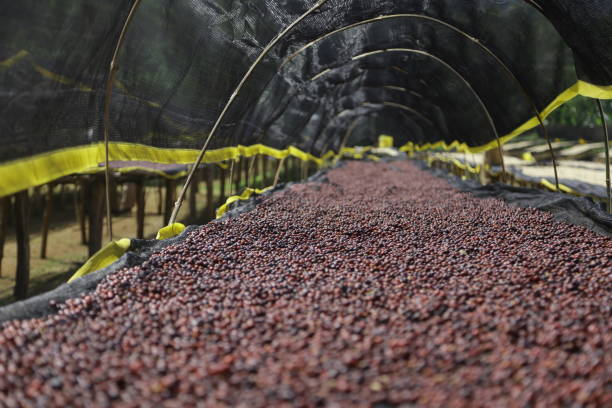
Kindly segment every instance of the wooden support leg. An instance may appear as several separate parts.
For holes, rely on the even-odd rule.
[[[89,236],[88,243],[88,252],[90,257],[102,248],[103,234],[103,227],[105,212],[105,185],[103,179],[94,179],[88,184],[87,189],[86,198],[88,213]]]
[[[2,275],[2,261],[4,254],[4,246],[6,238],[8,223],[10,218],[11,204],[11,197],[4,197],[0,199],[0,278]]]
[[[75,208],[78,222],[79,222],[81,237],[81,245],[87,245],[86,213],[86,192],[87,190],[85,182],[81,180],[74,188],[78,188],[78,192],[75,190]]]
[[[207,201],[206,199],[207,205],[207,209],[206,214],[209,219],[214,219],[215,215],[214,190],[214,175],[212,167],[208,166],[205,170],[206,187]]]
[[[241,158],[236,164],[235,172],[236,176],[235,184],[235,188],[234,190],[236,194],[240,194],[241,181],[242,177],[242,169],[243,161]]]
[[[50,220],[53,209],[53,194],[54,184],[47,184],[47,191],[45,207],[43,218],[43,222],[41,235],[41,250],[40,255],[41,259],[46,259],[47,255],[47,247],[49,228]]]
[[[278,166],[276,171],[274,179],[273,186],[276,186],[278,183],[279,182],[281,173],[283,168],[283,164],[285,163],[286,158],[282,158],[284,159],[279,160]]]
[[[226,199],[226,170],[222,168],[220,168],[219,172],[220,174],[220,178],[219,176],[220,182],[220,194],[219,201],[218,201],[220,205],[224,203]]]
[[[266,187],[270,185],[270,178],[268,172],[268,165],[269,159],[268,161],[268,156],[263,155],[261,158],[261,166],[262,170],[261,171],[263,183],[263,186]]]
[[[17,259],[16,282],[14,290],[14,296],[20,300],[26,298],[28,290],[30,269],[30,253],[29,230],[29,202],[28,191],[26,190],[15,194],[15,208],[14,212],[15,218],[15,226],[17,246]]]
[[[189,205],[190,217],[193,221],[197,219],[197,195],[199,190],[200,178],[200,172],[195,172],[190,186]]]
[[[174,205],[176,192],[176,180],[166,179],[165,183],[166,187],[165,201],[164,210],[164,226],[166,226],[169,222]]]
[[[146,205],[144,180],[141,179],[136,182],[136,193],[137,215],[137,239],[144,239],[144,231],[145,211]]]
[[[244,172],[245,184],[245,188],[246,188],[250,187],[251,165],[251,161],[252,159],[245,158],[244,161]]]
[[[163,197],[163,180],[159,178],[158,183],[158,187],[157,191],[158,195],[158,207],[157,212],[158,216],[163,214],[163,202],[164,204]]]

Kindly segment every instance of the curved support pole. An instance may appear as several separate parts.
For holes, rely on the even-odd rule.
[[[250,67],[230,97],[216,121],[201,150],[192,169],[188,175],[185,183],[180,192],[169,221],[169,225],[175,223],[181,206],[189,186],[193,178],[195,171],[202,161],[211,141],[230,108],[233,104],[242,89],[251,76],[255,69],[268,54],[278,43],[278,42],[296,27],[300,23],[312,14],[329,0],[318,0],[312,7],[288,26],[273,39],[264,49]]]
[[[286,58],[282,64],[281,68],[309,48],[321,41],[336,34],[349,30],[356,27],[386,20],[403,18],[424,20],[442,25],[448,28],[473,42],[489,55],[495,59],[498,64],[503,68],[505,72],[520,88],[525,97],[529,100],[536,117],[543,131],[548,144],[554,168],[556,187],[559,191],[559,183],[556,159],[550,138],[548,130],[538,109],[534,99],[522,83],[513,72],[501,59],[498,55],[476,38],[470,35],[456,26],[442,20],[432,17],[420,14],[409,14],[398,14],[381,16],[361,21],[330,32],[310,42]],[[542,11],[540,6],[532,0],[526,0],[526,2]]]
[[[606,161],[606,175],[607,197],[607,208],[608,212],[612,213],[612,190],[611,181],[610,158],[610,152],[609,135],[608,128],[606,120],[606,116],[604,110],[601,100],[598,99],[597,102],[599,110],[601,117],[604,134],[605,155]]]
[[[109,135],[111,123],[110,122],[110,107],[112,99],[113,85],[116,74],[118,68],[116,64],[117,58],[124,41],[129,26],[142,0],[134,0],[132,7],[126,19],[119,37],[110,63],[104,102],[104,111],[103,115],[104,131],[105,159],[105,179],[106,211],[109,241],[113,241],[113,229],[110,198],[110,192],[111,176],[109,154]]]
[[[374,55],[393,52],[421,55],[434,60],[439,63],[454,74],[470,91],[476,99],[484,112],[497,142],[499,152],[500,152],[503,176],[505,178],[507,174],[505,164],[503,157],[503,150],[498,131],[491,115],[488,109],[476,91],[474,90],[469,81],[465,78],[451,65],[442,59],[428,52],[420,50],[407,48],[392,48],[390,49],[378,50],[359,55],[353,57],[353,60],[364,58]]]
[[[338,151],[339,152],[344,148],[354,130],[356,126],[358,121],[369,115],[374,112],[370,112],[363,115],[358,116],[353,122],[349,128],[349,131],[345,135],[342,143]],[[400,109],[405,116],[406,116],[403,111],[407,110],[393,105],[401,105],[399,104],[392,104],[365,102],[358,106],[373,106],[378,105],[389,108],[395,108]],[[322,130],[325,131],[334,120],[338,117],[347,112],[353,111],[357,108],[347,109],[342,111],[336,115],[329,121],[327,126]],[[429,120],[417,111],[411,108],[406,112],[414,113],[430,122]],[[327,150],[329,143],[328,142],[323,150]]]

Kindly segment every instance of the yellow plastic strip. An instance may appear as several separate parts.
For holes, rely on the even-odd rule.
[[[580,193],[565,185],[561,184],[559,184],[559,188],[562,192],[575,195],[584,195]],[[551,191],[556,192],[556,188],[555,184],[552,183],[546,179],[542,178],[540,182],[542,185]]]
[[[598,96],[604,99],[612,99],[612,86],[607,91],[606,87],[599,87],[579,80],[578,82],[563,92],[544,109],[540,114],[543,120],[547,117],[562,105],[571,100],[579,94],[586,96],[594,97]],[[401,151],[408,152],[420,151],[437,149],[441,148],[447,151],[454,149],[458,151],[470,153],[478,153],[497,148],[497,139],[481,146],[471,147],[464,143],[456,141],[449,144],[443,141],[418,145],[410,142],[400,148]],[[513,131],[506,135],[500,137],[500,141],[503,145],[516,137],[540,125],[537,117],[533,117]]]
[[[98,166],[104,159],[104,144],[92,144],[92,145],[69,148],[11,161],[0,165],[0,197],[12,194],[36,186],[45,184],[62,177],[77,173],[93,173],[103,170]],[[194,149],[164,149],[129,143],[112,142],[109,146],[110,161],[145,161],[164,164],[191,164],[195,162],[199,152]],[[295,147],[280,150],[259,144],[259,145],[230,147],[208,151],[204,158],[203,163],[219,163],[244,157],[251,157],[259,154],[281,159],[291,156],[314,162],[319,166],[325,165],[326,159],[318,158]],[[122,169],[116,169],[116,171],[125,172],[132,170],[140,170],[163,174],[163,171],[149,169],[137,167]],[[163,175],[169,178],[178,178],[183,176],[179,175]],[[324,157],[334,156],[334,152],[328,152]]]
[[[578,93],[583,96],[599,99],[612,99],[612,86],[602,86],[594,85],[584,81],[579,80],[578,83]]]
[[[261,189],[247,188],[241,195],[229,197],[226,201],[226,203],[219,207],[216,212],[216,219],[221,218],[229,209],[230,205],[234,203],[234,202],[247,200],[254,194],[259,195],[264,193],[273,187],[269,187],[262,190]]]

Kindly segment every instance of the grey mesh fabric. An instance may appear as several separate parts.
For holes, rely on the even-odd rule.
[[[318,157],[340,147],[348,128],[355,127],[347,144],[372,145],[381,133],[394,136],[396,145],[452,145],[475,151],[494,147],[497,132],[503,142],[535,125],[535,109],[545,115],[555,106],[578,94],[612,99],[612,5],[609,1],[532,0],[328,0],[287,34],[257,66],[212,141],[211,149],[259,143],[282,150],[291,145]],[[110,140],[122,148],[120,158],[113,150],[111,159],[189,162],[186,156],[168,154],[161,160],[158,148],[169,152],[200,149],[225,103],[265,46],[282,30],[315,5],[316,1],[280,0],[236,1],[222,0],[142,0],[119,53],[117,78],[113,85]],[[39,173],[67,174],[98,165],[100,153],[70,157],[71,150],[99,145],[103,139],[102,112],[109,64],[132,1],[4,1],[0,15],[0,143],[0,176],[30,168]],[[27,175],[33,185],[46,178],[35,175]],[[30,167],[17,166],[26,160]],[[493,119],[493,130],[486,113]]]

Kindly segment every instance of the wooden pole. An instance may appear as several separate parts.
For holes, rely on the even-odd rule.
[[[288,34],[298,25],[304,20],[314,13],[325,4],[329,0],[318,0],[315,4],[274,37],[270,43],[266,46],[254,61],[237,86],[234,90],[217,119],[208,135],[194,165],[198,166],[202,161],[208,149],[210,143],[224,119],[227,113],[257,67],[266,57],[271,50]],[[169,223],[173,223],[177,217],[183,201],[186,195],[187,189],[193,177],[195,170],[194,168],[188,175],[184,184],[179,193],[178,198]]]
[[[81,241],[82,246],[87,244],[87,235],[85,221],[85,209],[84,198],[85,190],[83,182],[80,180],[74,184],[75,189],[73,194],[74,200],[74,204],[75,212],[80,231]]]
[[[164,225],[168,225],[168,222],[171,216],[174,200],[176,192],[176,181],[171,179],[166,179],[165,182],[166,190],[165,194],[164,217]]]
[[[226,170],[222,168],[221,167],[219,172],[220,174],[219,180],[220,178],[220,191],[219,204],[223,204],[226,198]]]
[[[160,178],[158,181],[158,186],[157,190],[158,196],[158,207],[157,212],[158,216],[163,214],[163,179]]]
[[[245,181],[245,188],[251,187],[250,186],[251,166],[252,161],[245,157],[244,160],[244,166],[243,166]]]
[[[240,194],[240,189],[242,180],[242,170],[243,160],[241,159],[240,158],[236,164],[235,174],[236,176],[235,184],[235,188],[234,190],[236,194]]]
[[[102,248],[103,234],[103,226],[106,197],[105,181],[95,178],[88,183],[86,195],[86,200],[88,211],[89,238],[88,241],[88,252],[90,257]]]
[[[263,155],[261,160],[262,172],[263,183],[264,187],[266,187],[270,185],[270,180],[268,166],[269,161],[268,156],[264,155]]]
[[[229,196],[232,196],[234,191],[234,176],[236,165],[235,160],[231,160],[229,178],[228,177],[229,187]]]
[[[607,203],[607,208],[608,212],[612,213],[612,192],[611,171],[610,167],[611,163],[610,158],[610,152],[609,133],[606,118],[605,112],[601,100],[597,100],[599,110],[601,117],[604,136],[603,137],[605,150],[606,172]]]
[[[4,254],[4,246],[6,238],[7,229],[10,216],[11,206],[11,197],[2,197],[0,200],[0,278],[2,275],[2,261]]]
[[[47,255],[47,247],[49,228],[50,220],[53,209],[53,192],[54,184],[48,184],[47,187],[46,203],[43,218],[43,222],[41,235],[41,246],[40,259],[46,259]]]
[[[14,296],[19,300],[27,298],[30,270],[29,214],[29,200],[28,191],[25,190],[15,194],[15,205],[14,213],[17,248],[17,259],[16,282],[14,290]]]
[[[145,211],[146,205],[144,179],[139,179],[136,183],[136,190],[137,212],[137,239],[144,239],[144,231]]]
[[[197,219],[197,195],[199,191],[200,177],[200,172],[195,172],[193,180],[190,188],[189,205],[189,209],[190,217],[193,221]]]
[[[207,200],[206,198],[207,206],[207,210],[206,212],[208,219],[213,219],[215,210],[214,195],[214,175],[213,170],[214,170],[212,166],[208,166],[205,168],[206,190]]]
[[[274,179],[273,186],[275,186],[278,184],[280,177],[281,172],[286,158],[282,158],[284,159],[279,160],[279,162]]]

